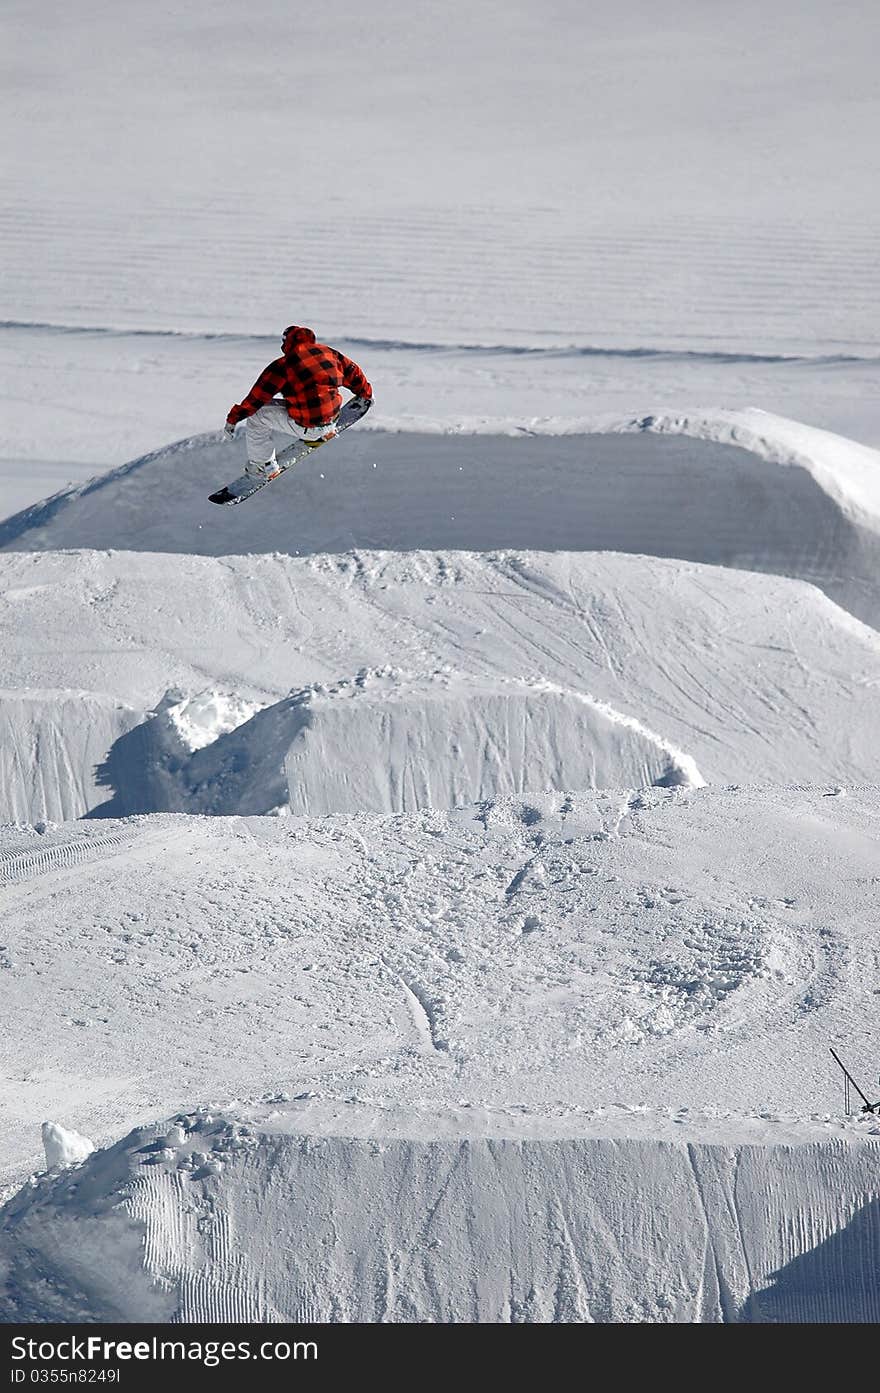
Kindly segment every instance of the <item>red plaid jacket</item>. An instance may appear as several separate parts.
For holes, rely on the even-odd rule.
[[[344,386],[356,396],[370,398],[373,391],[361,369],[343,354],[326,345],[317,343],[314,333],[308,329],[299,329],[291,350],[265,368],[244,400],[231,408],[226,421],[232,425],[252,414],[261,406],[279,394],[284,398],[288,414],[302,426],[315,426],[331,422],[343,406],[339,388]]]

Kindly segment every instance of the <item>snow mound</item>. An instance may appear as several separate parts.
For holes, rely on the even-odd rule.
[[[276,1103],[240,1110],[184,1112],[157,1126],[136,1129],[115,1146],[90,1158],[75,1174],[32,1182],[0,1212],[0,1313],[14,1321],[481,1322],[874,1322],[880,1317],[876,1267],[865,1269],[865,1256],[880,1246],[880,1208],[875,1187],[880,1144],[852,1137],[770,1145],[710,1144],[682,1113],[683,1134],[663,1142],[650,1136],[652,1119],[626,1120],[618,1138],[613,1115],[604,1138],[588,1117],[495,1119],[483,1112],[419,1117],[401,1130],[382,1110],[338,1106],[315,1132],[309,1105]]]
[[[115,548],[220,555],[278,551],[296,554],[337,553],[357,548],[608,550],[677,558],[807,578],[866,622],[880,624],[880,453],[849,440],[758,411],[715,410],[591,422],[530,421],[526,424],[463,421],[461,431],[411,427],[397,431],[353,430],[242,507],[218,510],[206,496],[242,467],[241,447],[223,446],[214,435],[196,437],[151,454],[17,514],[0,525],[0,549]]]
[[[161,705],[152,721],[116,742],[104,767],[104,781],[114,785],[115,797],[100,810],[109,817],[160,811],[225,815],[279,812],[316,816],[346,812],[393,813],[454,806],[479,800],[566,788],[703,786],[694,760],[632,718],[589,696],[542,683],[472,681],[442,670],[423,679],[385,668],[361,670],[354,679],[307,687],[243,720],[248,704],[223,702],[224,717],[231,708],[243,723],[209,742],[204,724],[199,727],[199,745],[186,745],[181,735],[182,714],[193,708],[215,712],[219,703],[213,698]]]
[[[274,555],[219,559],[167,554],[75,552],[0,555],[0,683],[23,685],[4,702],[2,817],[12,820],[64,819],[94,811],[118,790],[124,808],[192,807],[194,769],[204,770],[222,807],[242,806],[218,788],[217,753],[236,750],[260,766],[276,801],[260,796],[256,771],[235,770],[235,800],[247,784],[261,809],[290,803],[286,752],[314,753],[316,728],[330,733],[350,755],[349,788],[365,794],[369,806],[402,807],[398,794],[366,787],[354,727],[363,731],[367,711],[398,720],[403,699],[423,714],[459,711],[476,759],[478,726],[491,696],[499,712],[516,709],[568,749],[564,764],[589,773],[588,755],[573,748],[563,724],[587,730],[608,756],[594,777],[633,787],[663,777],[664,748],[679,765],[684,751],[705,781],[857,780],[880,778],[873,695],[880,683],[880,638],[803,582],[667,560],[606,553],[360,553],[302,558]],[[449,673],[446,683],[404,677],[384,695],[377,679],[329,694],[340,676],[389,666],[407,674]],[[526,771],[530,786],[570,779],[545,742],[541,747],[545,768]],[[341,776],[322,806],[341,808],[343,760],[330,748],[326,766]],[[306,769],[308,806],[320,806],[314,759]],[[50,787],[31,757],[39,742],[43,769],[57,747]],[[166,777],[198,754],[201,760],[182,781]],[[319,722],[293,741],[294,725],[308,713]],[[151,786],[138,805],[133,785],[142,775]],[[450,793],[453,758],[448,754],[442,800]],[[290,691],[307,693],[303,705],[291,708]]]

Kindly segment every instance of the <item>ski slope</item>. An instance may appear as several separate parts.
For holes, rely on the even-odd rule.
[[[100,1141],[151,1109],[164,1116],[179,1106],[311,1089],[334,1098],[353,1094],[404,1109],[416,1101],[443,1110],[465,1099],[507,1112],[631,1105],[725,1113],[735,1135],[738,1115],[822,1116],[837,1107],[842,1090],[826,1042],[841,1041],[862,1074],[870,1057],[876,786],[802,785],[550,793],[398,815],[307,818],[153,816],[5,829],[2,835],[8,1122],[2,1172],[14,1175],[40,1144],[29,1109],[63,1107],[61,1121]],[[41,1001],[40,1060],[35,1066],[28,1022],[37,990]]]
[[[39,1142],[32,1108],[62,1113],[98,1142],[114,1141],[146,1113],[177,1120],[135,1133],[84,1164],[24,1188],[0,1219],[1,1306],[7,1319],[279,1319],[776,1320],[875,1319],[876,1291],[859,1263],[876,1239],[878,1121],[841,1119],[840,1084],[826,1041],[840,1042],[855,1070],[869,1068],[877,788],[764,787],[550,795],[392,817],[279,818],[149,817],[1,834],[8,1037],[2,1174],[13,1179]],[[218,1240],[207,1253],[196,1236],[209,1207]],[[41,1000],[40,1063],[33,1063],[34,992]],[[338,1236],[329,1267],[322,1237],[330,1223]],[[403,1255],[399,1280],[384,1281],[394,1254]],[[290,1246],[265,1240],[289,1230]]]
[[[877,1322],[878,1120],[846,1112],[832,1044],[869,1090],[876,1075],[880,446],[877,5],[746,1],[726,12],[695,0],[442,6],[301,8],[194,0],[182,11],[92,0],[5,4],[0,110],[12,135],[0,180],[0,986],[0,1321]],[[243,447],[216,434],[293,322],[309,324],[365,367],[378,401],[368,421],[240,508],[221,512],[206,496],[240,469]]]
[[[181,13],[83,0],[75,8],[49,0],[38,29],[24,0],[8,0],[4,18],[18,80],[5,85],[0,113],[19,134],[8,155],[3,204],[5,316],[26,323],[264,333],[268,325],[320,322],[326,334],[447,342],[562,342],[758,352],[878,352],[876,254],[878,100],[874,64],[880,25],[874,5],[745,0],[734,12],[678,0],[661,12],[644,0],[579,5],[558,0],[549,12],[525,0],[448,5],[405,15],[394,4],[375,7],[368,27],[353,0],[305,15],[280,0],[264,0],[257,14],[198,0]]]

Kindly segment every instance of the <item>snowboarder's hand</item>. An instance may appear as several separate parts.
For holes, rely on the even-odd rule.
[[[227,421],[224,427],[224,436],[231,440],[234,436],[235,430],[235,425]]]
[[[352,403],[364,413],[369,410],[373,403],[373,397],[355,397]]]

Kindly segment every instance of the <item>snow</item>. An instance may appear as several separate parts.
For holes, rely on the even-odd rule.
[[[205,690],[188,696],[173,692],[166,693],[159,709],[164,711],[182,746],[191,752],[200,750],[251,719],[259,708],[255,703],[246,701],[233,693]]]
[[[59,1124],[45,1121],[42,1126],[42,1136],[47,1168],[51,1170],[73,1166],[85,1160],[96,1149],[91,1141],[74,1130],[65,1128]]]
[[[726,1138],[772,1146],[777,1116],[798,1135],[798,1118],[839,1112],[843,1089],[827,1043],[837,1043],[857,1077],[872,1078],[873,906],[878,796],[874,786],[770,786],[749,786],[552,793],[390,816],[242,818],[154,815],[2,832],[8,1121],[0,1153],[0,1174],[21,1178],[37,1134],[30,1109],[56,1086],[65,1100],[59,1120],[104,1143],[141,1119],[216,1100],[310,1091],[326,1102],[357,1098],[383,1109],[486,1107],[503,1126],[523,1108],[539,1122],[559,1109],[690,1109],[688,1116],[723,1114]],[[30,1025],[37,991],[46,1028],[35,1072]]]
[[[112,1321],[477,1321],[498,1322],[877,1321],[877,1292],[862,1258],[877,1242],[876,1142],[813,1122],[793,1144],[782,1126],[775,1146],[723,1142],[723,1124],[702,1134],[685,1113],[673,1117],[609,1111],[600,1121],[577,1111],[539,1126],[527,1114],[499,1119],[484,1109],[462,1108],[440,1119],[423,1108],[399,1118],[376,1107],[264,1101],[255,1107],[184,1112],[149,1128],[139,1128],[67,1178],[40,1180],[20,1194],[0,1218],[0,1242],[8,1263],[3,1300],[10,1319],[57,1318]],[[531,1222],[511,1222],[510,1196]]]
[[[290,801],[298,810],[357,811],[363,798],[376,812],[414,806],[413,772],[442,807],[498,793],[596,785],[641,786],[684,770],[684,782],[777,781],[857,782],[878,778],[873,692],[880,681],[880,639],[805,582],[679,561],[609,553],[431,552],[201,557],[167,552],[21,552],[0,556],[0,682],[7,690],[2,817],[9,821],[159,811],[267,812]],[[196,750],[180,738],[173,712],[208,691],[229,714],[262,708],[245,722]],[[375,676],[359,685],[362,668]],[[361,758],[368,746],[379,762]]]
[[[547,982],[535,934],[491,947],[479,864],[462,876],[483,912],[460,896],[454,919],[435,905],[431,940],[422,948],[404,907],[392,904],[394,877],[382,889],[396,928],[378,959],[354,942],[339,905],[339,859],[356,862],[342,880],[371,901],[363,876],[381,874],[380,844],[394,857],[432,847],[439,890],[448,892],[448,857],[489,853],[497,865],[549,823],[543,853],[556,879],[561,855],[622,867],[615,835],[639,867],[641,929],[674,912],[671,886],[652,907],[641,858],[665,857],[649,824],[658,813],[684,837],[698,833],[727,895],[764,842],[765,789],[682,802],[672,793],[653,809],[632,810],[630,826],[595,840],[601,803],[528,810],[514,803],[459,816],[457,838],[440,837],[437,815],[391,827],[385,819],[319,823],[326,855],[315,861],[315,836],[301,823],[287,855],[278,860],[292,829],[252,824],[244,847],[234,825],[207,824],[248,869],[254,856],[270,856],[280,910],[291,903],[286,876],[297,875],[303,929],[313,939],[291,989],[257,961],[263,998],[281,989],[303,1014],[280,1038],[272,1005],[274,1068],[283,1051],[319,1091],[284,1073],[286,1089],[245,1108],[228,1102],[137,1130],[77,1172],[75,1186],[32,1181],[5,1210],[0,1247],[8,1277],[3,1294],[7,1318],[115,1319],[252,1320],[755,1320],[876,1319],[876,1294],[859,1256],[877,1240],[877,1125],[808,1111],[833,1085],[824,1056],[808,1051],[812,1008],[797,998],[808,978],[779,949],[762,998],[760,953],[726,950],[724,986],[706,952],[691,959],[687,991],[672,991],[674,1030],[601,1052],[603,1068],[584,1070],[579,1051],[545,1034],[549,1000],[561,997],[558,965],[571,955],[543,949],[557,979]],[[826,827],[795,847],[780,844],[773,871],[790,891],[809,866],[804,909],[786,898],[752,911],[765,925],[815,912],[815,923],[838,917],[843,905],[828,873],[829,837],[856,830],[834,802]],[[204,1003],[221,1006],[217,980],[187,983],[191,1015],[181,1014],[173,981],[156,963],[150,977],[162,982],[178,1029],[162,1031],[161,1013],[142,1057],[172,1087],[177,1052],[191,1088],[196,1041],[208,1027]],[[699,1046],[706,1080],[687,1105],[664,1103],[662,1059],[674,1080],[685,1041],[701,1018],[724,1043]],[[237,1039],[245,1024],[240,1006],[221,1013],[230,1046],[223,1063],[202,1051],[208,1086],[236,1093],[248,1058]],[[851,903],[834,952],[821,967],[837,1011],[859,1013],[845,964],[860,906]],[[772,1077],[748,1081],[741,1063],[762,1050],[769,1004],[796,1034],[787,1051],[790,1079],[780,1077],[778,1052],[764,1056]],[[388,1020],[382,1059],[351,1036],[364,988],[376,992],[372,1031]],[[426,971],[442,939],[458,938],[452,990],[440,1005]],[[189,850],[208,828],[196,819],[168,829],[167,845],[153,852],[157,869]],[[329,990],[343,1019],[320,1046],[302,1005]],[[593,933],[613,951],[592,998],[606,1005],[621,953],[620,920]],[[736,831],[753,833],[734,868],[717,848],[734,800]],[[776,810],[790,832],[814,803],[801,791],[780,800]],[[141,952],[154,919],[134,892]],[[313,893],[322,887],[337,903],[315,926]],[[332,970],[326,934],[351,959],[347,971]],[[559,886],[547,933],[560,934],[565,888]],[[221,975],[236,971],[223,941],[213,944]],[[241,965],[264,938],[238,934]],[[345,1032],[348,1060],[320,1060]],[[68,1085],[82,1110],[91,1071]],[[537,1220],[528,1226],[509,1222],[512,1200]],[[790,953],[806,947],[807,934],[782,931]],[[605,876],[605,908],[627,891]],[[491,953],[493,974],[479,973],[479,939]],[[490,1021],[503,1001],[508,1016],[500,1039]],[[567,1013],[583,1011],[585,996],[568,990]],[[802,1090],[804,1064],[817,1066],[812,1093]],[[680,843],[677,852],[690,877],[694,860]],[[358,932],[376,935],[377,925],[360,915]],[[120,867],[106,866],[107,895]],[[655,929],[670,953],[668,923]],[[477,1080],[489,1060],[496,1078]],[[495,1048],[474,1049],[476,1032]],[[113,1029],[96,1049],[114,1048]],[[331,883],[327,851],[338,861]],[[626,1001],[626,975],[615,992]]]
[[[94,772],[110,747],[141,722],[141,712],[105,692],[83,689],[26,687],[22,690],[0,690],[0,709],[5,737],[0,746],[0,787],[2,791],[2,818],[13,821],[62,820],[79,817],[96,802]]]
[[[359,431],[392,420],[430,418],[451,429],[463,420],[521,422],[547,418],[624,420],[633,415],[676,413],[688,402],[721,402],[729,409],[746,410],[758,403],[771,412],[880,447],[880,352],[854,357],[839,352],[792,357],[739,353],[661,351],[644,348],[553,347],[520,334],[520,341],[483,350],[459,344],[335,340],[377,383],[377,404]],[[278,351],[276,334],[217,337],[156,332],[135,334],[59,330],[45,327],[0,328],[0,365],[9,403],[0,398],[0,455],[0,517],[10,515],[70,484],[222,423],[229,408]],[[36,412],[22,411],[17,404],[30,399],[34,380],[68,383],[65,395],[42,395]]]
[[[549,13],[529,2],[450,5],[402,17],[394,4],[377,7],[368,26],[354,0],[304,16],[281,0],[265,0],[256,19],[238,3],[198,0],[181,13],[84,0],[75,9],[51,0],[37,30],[23,0],[6,6],[10,56],[21,79],[5,87],[0,113],[21,135],[11,149],[5,181],[14,199],[6,225],[6,316],[19,322],[262,333],[268,324],[322,321],[329,336],[495,342],[523,331],[564,341],[758,351],[877,348],[876,216],[878,101],[873,60],[879,33],[874,6],[747,0],[730,12],[683,0],[660,11],[645,0],[555,4]]]
[[[846,1114],[833,1044],[872,1098],[876,1066],[877,687],[880,683],[880,342],[877,337],[877,6],[746,1],[726,13],[690,0],[464,6],[363,13],[344,0],[330,13],[196,0],[180,12],[98,0],[32,9],[8,0],[0,109],[13,136],[2,182],[4,320],[0,326],[0,963],[4,1024],[0,1098],[0,1319],[7,1321],[877,1321],[878,1119]],[[219,428],[295,320],[360,361],[377,390],[369,419],[236,510],[206,502],[243,459]]]
[[[632,418],[623,422],[506,424],[486,423],[478,432],[353,430],[243,506],[220,511],[206,495],[241,468],[242,449],[212,436],[193,437],[60,494],[0,523],[0,551],[119,547],[216,555],[279,551],[302,555],[370,548],[621,550],[801,576],[822,586],[840,604],[871,624],[880,616],[876,579],[880,557],[880,452],[759,412],[711,412],[693,415]],[[294,496],[297,509],[282,508],[280,500]]]
[[[113,750],[114,813],[167,811],[216,814],[343,813],[354,809],[382,813],[449,807],[471,800],[562,787],[566,779],[583,788],[629,785],[701,786],[704,782],[694,760],[633,719],[582,693],[519,681],[473,682],[441,672],[419,680],[398,672],[363,670],[352,680],[303,688],[213,741],[201,740],[195,758],[183,759],[164,722],[155,718],[139,736],[136,754]],[[173,724],[177,706],[166,712]]]

